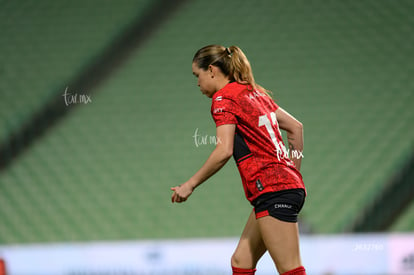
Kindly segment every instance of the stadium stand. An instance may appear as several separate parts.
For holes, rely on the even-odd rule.
[[[414,227],[414,222],[412,217],[414,214],[414,202],[412,202],[408,208],[404,210],[404,212],[396,222],[395,222],[391,228],[391,231],[396,232],[412,232]]]
[[[304,6],[302,1],[233,1],[189,1],[147,40],[145,46],[138,50],[95,91],[67,89],[70,93],[91,96],[91,103],[69,105],[70,112],[44,136],[31,145],[0,177],[0,243],[17,243],[162,238],[238,236],[251,209],[244,197],[238,173],[233,161],[196,191],[184,205],[171,205],[169,187],[185,182],[204,161],[214,146],[209,140],[214,134],[214,124],[210,116],[210,101],[202,96],[191,73],[191,59],[197,49],[208,44],[239,45],[250,59],[257,81],[272,91],[276,102],[303,122],[305,129],[305,149],[302,170],[309,195],[300,219],[316,233],[343,233],[360,211],[376,195],[412,149],[414,137],[412,106],[414,102],[412,37],[414,1],[371,1],[347,2],[318,0]],[[132,1],[104,2],[73,1],[69,3],[44,1],[36,5],[25,2],[7,2],[0,12],[1,28],[5,30],[0,47],[2,58],[0,116],[2,122],[1,143],[45,101],[57,87],[62,87],[59,95],[63,94],[67,81],[87,64],[134,19],[142,14],[150,1]],[[409,207],[391,230],[413,230],[413,207]],[[206,144],[196,143],[195,133],[208,138]]]
[[[0,22],[2,29],[2,34],[0,47],[1,55],[1,78],[0,85],[2,99],[0,103],[0,118],[4,123],[1,133],[0,142],[4,142],[5,138],[21,124],[48,99],[57,88],[64,92],[68,80],[81,70],[96,57],[96,54],[103,50],[130,21],[146,9],[150,1],[144,1],[136,2],[123,0],[115,8],[112,1],[103,1],[98,5],[91,1],[75,1],[68,3],[56,3],[52,1],[44,1],[37,3],[28,1],[18,2],[4,2],[0,14]]]

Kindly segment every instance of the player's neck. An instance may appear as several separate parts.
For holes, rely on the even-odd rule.
[[[231,82],[228,78],[223,78],[219,80],[217,80],[216,92],[217,91],[218,91],[225,87],[225,86]]]

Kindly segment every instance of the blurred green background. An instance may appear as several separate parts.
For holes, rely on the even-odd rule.
[[[63,103],[65,88],[70,94],[87,95],[93,100],[87,104],[70,104],[65,116],[38,138],[5,169],[0,172],[0,244],[19,243],[193,237],[220,237],[240,235],[251,208],[244,196],[237,168],[232,160],[217,174],[197,189],[186,203],[174,206],[170,201],[170,187],[183,183],[200,167],[214,148],[213,144],[196,145],[193,137],[196,131],[201,135],[215,136],[215,126],[210,114],[210,100],[201,94],[191,73],[191,60],[196,50],[208,44],[236,45],[242,48],[250,60],[257,82],[273,92],[276,102],[304,124],[305,147],[302,171],[308,195],[301,217],[301,227],[314,233],[345,233],[367,204],[371,202],[412,154],[414,137],[414,78],[413,52],[414,36],[414,1],[364,1],[287,1],[277,0],[249,1],[186,1],[144,39],[141,45],[98,86],[90,90],[70,87],[70,81],[90,64],[138,18],[143,17],[157,1],[0,1],[0,144],[7,145],[8,139],[52,98],[59,97]],[[414,231],[414,202],[410,204],[389,231]]]

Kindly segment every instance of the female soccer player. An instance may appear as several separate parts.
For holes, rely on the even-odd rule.
[[[299,172],[303,148],[303,131],[302,124],[273,101],[265,89],[255,83],[250,64],[241,49],[236,46],[226,47],[218,45],[209,45],[198,50],[193,59],[192,68],[193,73],[198,79],[198,85],[202,93],[212,99],[211,113],[216,124],[217,145],[205,163],[187,182],[172,188],[172,202],[180,203],[186,201],[194,189],[223,167],[232,155],[236,161],[246,196],[254,208],[249,217],[237,247],[231,259],[233,274],[255,274],[257,262],[267,250],[272,258],[279,273],[285,275],[301,275],[306,274],[300,258],[297,216],[304,203],[306,193],[302,177]],[[286,131],[289,145],[289,151],[285,148],[279,128]]]

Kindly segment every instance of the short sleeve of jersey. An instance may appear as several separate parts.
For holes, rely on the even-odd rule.
[[[220,96],[213,99],[211,110],[212,116],[215,122],[216,126],[217,127],[221,125],[228,124],[237,124],[238,122],[236,115],[236,111],[237,109],[234,102],[232,100],[224,98]]]
[[[279,109],[279,105],[278,107],[277,103],[273,102],[274,106],[275,104],[276,109],[275,110]]]

